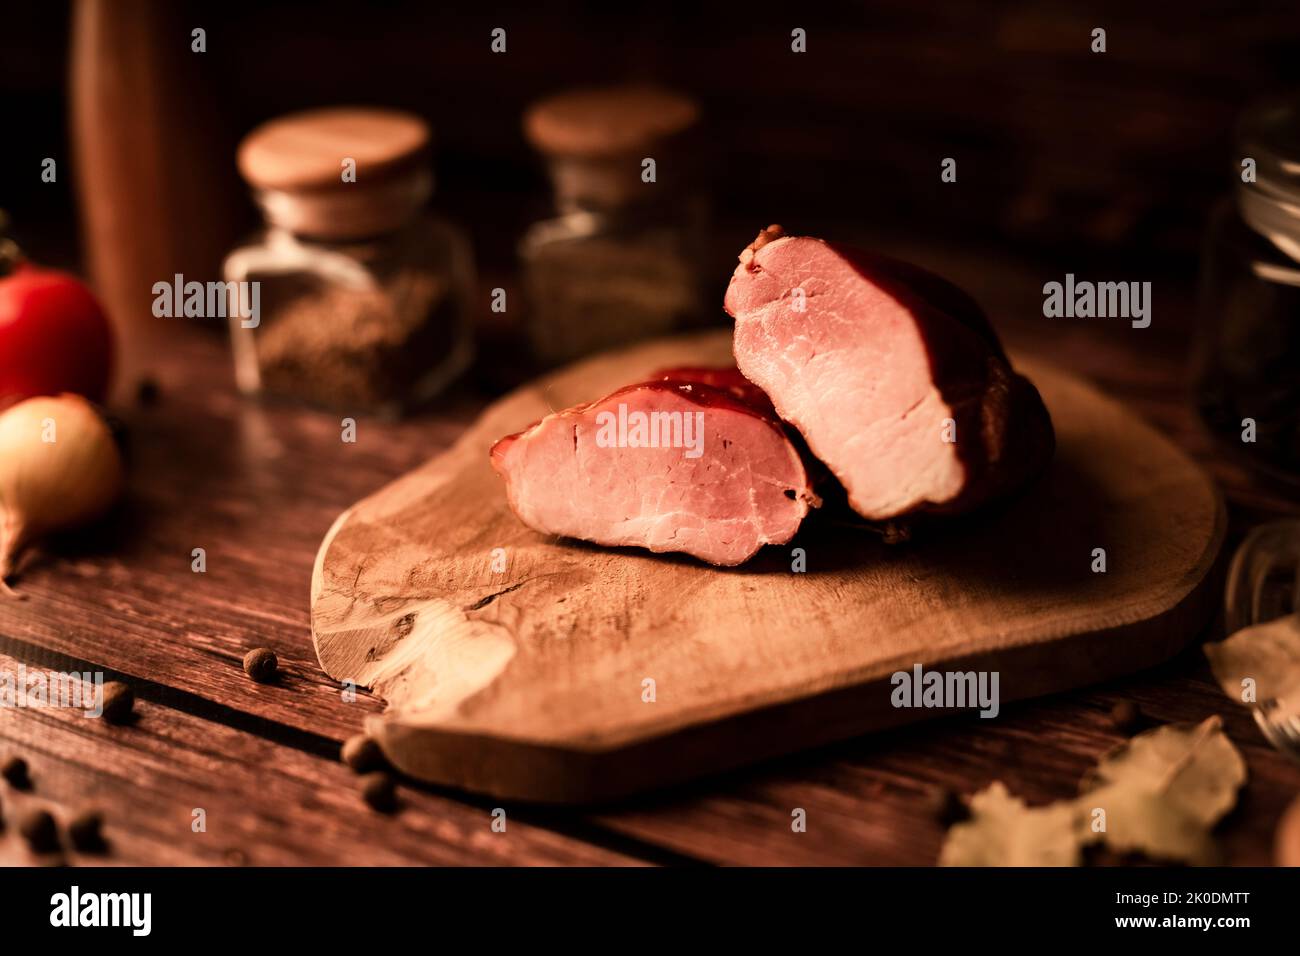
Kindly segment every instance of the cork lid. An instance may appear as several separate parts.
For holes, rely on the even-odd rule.
[[[696,124],[699,118],[698,104],[686,95],[651,86],[620,86],[615,87],[572,90],[545,99],[533,105],[524,116],[524,129],[529,141],[538,149],[548,154],[592,159],[636,153],[684,132]]]
[[[358,107],[337,107],[294,113],[265,122],[247,135],[238,147],[237,162],[241,174],[255,188],[297,192],[329,188],[342,184],[343,159],[350,158],[356,161],[356,182],[360,186],[401,176],[426,163],[431,137],[429,126],[418,116],[395,110]]]

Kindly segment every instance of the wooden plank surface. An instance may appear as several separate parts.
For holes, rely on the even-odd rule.
[[[403,790],[399,810],[390,816],[373,812],[360,798],[354,773],[339,762],[147,700],[137,702],[135,721],[119,727],[64,706],[7,711],[0,725],[0,760],[20,755],[29,763],[32,786],[28,792],[0,782],[0,799],[10,824],[0,836],[0,865],[39,863],[52,858],[33,855],[20,838],[16,821],[29,809],[49,809],[64,828],[78,811],[91,807],[103,810],[109,854],[77,854],[64,838],[64,856],[72,862],[165,865],[387,865],[480,863],[485,864],[624,865],[635,861],[622,854],[506,816],[505,832],[493,831],[490,806],[472,806],[433,792]],[[17,672],[18,661],[0,654],[0,671]],[[196,810],[202,811],[202,830],[195,830]]]
[[[1250,777],[1238,807],[1215,832],[1228,865],[1270,866],[1274,825],[1300,788],[1300,768],[1267,745],[1244,710],[1224,707],[1223,696],[1194,648],[1169,664],[1132,678],[1108,683],[1104,689],[1068,692],[1046,700],[1008,705],[996,722],[960,716],[863,738],[630,803],[597,818],[615,829],[721,864],[772,865],[930,865],[936,860],[946,830],[928,807],[935,786],[967,794],[998,780],[1033,805],[1074,796],[1081,778],[1103,752],[1125,739],[1109,722],[1109,709],[1120,700],[1134,700],[1153,723],[1199,720],[1213,713],[1224,714],[1226,731],[1244,756]],[[792,831],[792,813],[799,808],[806,812],[806,832]]]
[[[257,862],[260,839],[276,860],[315,852],[301,835],[274,836],[292,824],[269,796],[283,791],[317,803],[321,821],[338,816],[341,839],[361,834],[345,862],[452,860],[468,863],[504,862],[504,856],[470,838],[486,812],[484,804],[444,791],[405,811],[414,836],[356,829],[354,795],[346,788],[308,799],[318,781],[340,779],[327,751],[380,706],[366,696],[340,709],[337,686],[320,672],[310,646],[307,593],[316,545],[341,509],[449,445],[487,400],[467,388],[428,414],[400,425],[361,419],[357,445],[340,443],[337,416],[296,408],[252,405],[235,398],[222,339],[189,337],[168,353],[158,406],[118,410],[134,436],[131,492],[125,507],[90,539],[66,540],[26,568],[18,584],[30,600],[0,605],[0,651],[31,664],[72,659],[108,669],[140,684],[144,711],[159,707],[171,716],[142,725],[173,736],[131,757],[156,775],[157,799],[206,787],[246,813],[248,844],[236,847]],[[1080,775],[1117,736],[1103,717],[1110,702],[1131,695],[1159,720],[1193,719],[1221,712],[1252,773],[1241,807],[1220,828],[1232,862],[1267,863],[1275,820],[1300,787],[1300,769],[1266,748],[1255,727],[1215,689],[1197,650],[1164,667],[1119,683],[1008,707],[999,721],[947,720],[792,757],[587,815],[561,813],[537,819],[540,829],[654,862],[687,858],[723,863],[933,863],[942,833],[918,804],[924,785],[938,780],[967,793],[998,777],[1033,802],[1071,794]],[[1185,279],[1156,284],[1158,311],[1150,331],[1093,322],[1047,323],[1041,316],[1041,282],[1061,275],[958,248],[884,245],[964,283],[989,311],[1008,341],[1091,378],[1193,454],[1219,481],[1227,494],[1233,540],[1259,520],[1300,513],[1295,497],[1262,484],[1206,437],[1186,402],[1183,359],[1191,290]],[[44,779],[62,812],[79,801],[82,776],[121,752],[109,742],[39,714],[0,711],[0,743],[55,755]],[[114,796],[109,830],[132,861],[165,862],[177,859],[149,814],[132,810],[134,789],[119,780],[101,792]],[[281,686],[253,686],[238,667],[244,651],[259,644],[275,648],[288,672]],[[246,767],[288,749],[285,789],[266,790]],[[510,862],[557,862],[569,849],[544,843],[522,848]],[[464,819],[464,836],[446,835],[436,850],[414,837]],[[809,809],[809,832],[791,834],[790,811]],[[207,574],[189,571],[194,547],[208,549]]]

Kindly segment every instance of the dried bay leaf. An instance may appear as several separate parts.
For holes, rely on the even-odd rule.
[[[1109,786],[1158,796],[1170,808],[1208,830],[1235,805],[1237,792],[1246,779],[1245,762],[1223,731],[1221,718],[1213,716],[1198,724],[1165,725],[1140,734],[1106,754],[1080,786],[1084,795]]]
[[[1274,702],[1287,713],[1300,714],[1300,618],[1290,615],[1240,630],[1221,642],[1204,645],[1204,651],[1216,678],[1226,694],[1239,704]],[[1243,683],[1247,680],[1253,681],[1254,701],[1243,699]]]
[[[971,816],[968,821],[954,825],[949,832],[938,861],[942,866],[1073,866],[1078,864],[1080,855],[1080,826],[1074,802],[1059,802],[1043,807],[1028,807],[1023,800],[1011,795],[999,780],[972,796],[970,803]]]
[[[1083,781],[1079,797],[1030,808],[999,781],[973,796],[970,803],[971,820],[951,827],[939,858],[940,866],[1070,866],[1080,864],[1082,846],[1100,841],[1119,853],[1139,852],[1155,860],[1208,864],[1218,862],[1218,850],[1209,830],[1235,805],[1237,793],[1246,778],[1245,762],[1222,730],[1222,720],[1215,715],[1198,724],[1164,725],[1136,736],[1105,754]]]
[[[1085,816],[1083,840],[1087,842],[1103,841],[1111,849],[1119,853],[1138,852],[1154,860],[1210,865],[1218,861],[1218,851],[1208,829],[1201,821],[1186,814],[1162,794],[1120,784],[1112,784],[1089,792],[1078,799]],[[1092,827],[1098,809],[1105,811],[1105,832],[1093,832]]]

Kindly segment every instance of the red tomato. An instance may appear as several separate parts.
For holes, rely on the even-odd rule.
[[[9,275],[0,277],[0,406],[24,397],[74,392],[100,403],[106,396],[113,359],[113,338],[109,323],[97,300],[82,283],[69,274],[40,268],[23,262]]]

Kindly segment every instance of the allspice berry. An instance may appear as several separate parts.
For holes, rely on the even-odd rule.
[[[270,683],[275,677],[278,670],[278,659],[275,653],[268,648],[263,647],[249,651],[245,656],[243,662],[244,671],[253,680],[258,683]]]
[[[134,693],[131,687],[123,682],[111,681],[104,684],[102,691],[103,698],[102,703],[103,719],[110,724],[120,725],[129,721],[133,713],[134,701]]]
[[[1110,722],[1115,729],[1124,734],[1131,734],[1140,729],[1143,721],[1143,715],[1138,705],[1130,700],[1124,700],[1116,703],[1111,709],[1109,716]]]
[[[24,758],[11,756],[0,765],[0,774],[14,789],[25,790],[30,789],[31,785],[28,765]]]
[[[19,819],[18,826],[19,833],[34,853],[51,853],[59,850],[58,828],[53,816],[43,808],[26,811]]]
[[[384,813],[392,813],[397,807],[395,779],[389,774],[381,771],[375,771],[363,775],[361,779],[361,794],[366,803],[374,810]]]
[[[76,815],[68,824],[68,834],[74,848],[83,853],[97,854],[105,851],[107,847],[102,831],[103,821],[103,814],[96,810],[84,810]]]
[[[372,738],[364,734],[359,734],[349,738],[341,747],[341,759],[350,768],[358,773],[386,769],[387,761],[377,742]]]
[[[956,792],[946,786],[935,786],[927,793],[927,807],[931,815],[936,821],[945,826],[951,826],[967,819],[970,815],[969,807]]]
[[[159,400],[160,391],[158,383],[155,379],[146,377],[140,380],[137,385],[137,403],[143,406],[153,406],[157,404]]]

